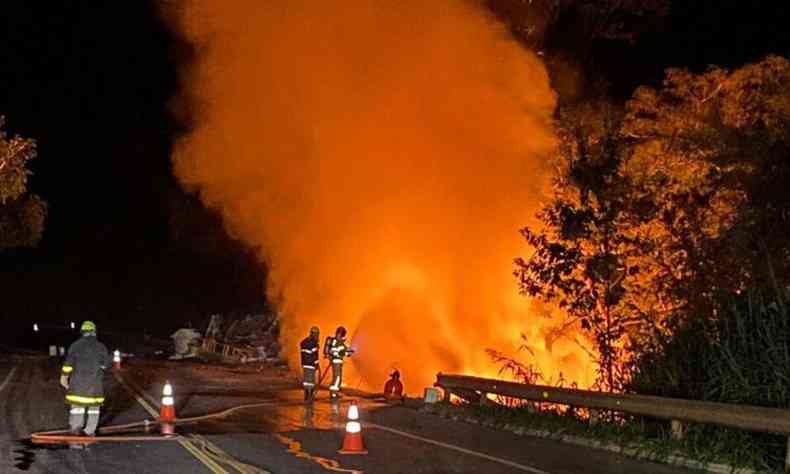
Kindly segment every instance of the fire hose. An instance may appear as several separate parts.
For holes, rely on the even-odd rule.
[[[330,370],[332,366],[332,363],[328,364],[326,368],[322,371],[321,368],[320,363],[318,364],[319,380],[317,386],[320,387],[323,383],[325,377]],[[347,351],[349,355],[353,354],[356,350],[352,348]]]
[[[148,441],[171,441],[180,439],[180,436],[143,435],[137,436],[83,436],[71,434],[70,430],[52,430],[54,431],[36,432],[31,434],[31,441],[36,444],[53,444],[76,443],[90,444],[95,442]],[[145,420],[143,421],[98,428],[97,432],[101,434],[128,431],[138,428],[144,428],[146,431],[152,427],[158,425],[158,421]]]
[[[36,444],[65,444],[72,443],[89,444],[97,442],[134,442],[157,441],[189,441],[195,444],[201,453],[217,463],[232,467],[242,474],[272,474],[268,471],[236,460],[209,442],[199,435],[193,435],[188,438],[178,435],[114,436],[81,436],[73,435],[67,430],[54,430],[56,431],[37,432],[31,434],[31,441]],[[240,410],[276,405],[281,406],[294,406],[303,405],[302,401],[283,401],[271,400],[257,403],[240,405],[216,412],[194,417],[178,418],[172,423],[177,424],[197,423],[201,421],[224,418]],[[160,424],[159,420],[146,420],[124,424],[101,427],[97,430],[100,434],[121,432],[137,428],[149,429]],[[329,470],[344,472],[362,472],[360,471],[348,471],[335,468]]]
[[[321,370],[320,362],[318,365],[319,371],[319,380],[317,386],[317,387],[321,387],[322,384],[326,375],[329,371],[331,367],[331,364],[326,367],[327,368],[322,371]]]
[[[184,438],[178,435],[101,436],[84,436],[74,435],[68,430],[55,430],[53,431],[36,432],[31,434],[31,442],[38,444],[48,444],[81,443],[88,444],[96,442],[150,441],[176,441]],[[302,401],[282,402],[273,400],[250,404],[246,404],[233,407],[217,412],[199,416],[183,418],[178,418],[172,423],[176,424],[184,424],[195,423],[212,419],[222,419],[240,410],[277,405],[281,406],[302,405]],[[138,428],[149,430],[161,423],[157,420],[147,420],[124,424],[101,427],[96,431],[100,434],[122,432]]]
[[[195,444],[201,453],[217,463],[232,467],[242,474],[272,474],[268,471],[236,460],[209,442],[199,435],[193,435],[188,438],[178,435],[146,435],[124,436],[84,436],[74,435],[68,430],[54,430],[56,431],[37,432],[31,434],[31,441],[35,444],[91,444],[97,442],[141,442],[164,441],[189,441]],[[272,401],[267,401],[236,406],[217,412],[199,416],[175,419],[172,424],[185,424],[214,419],[221,419],[241,410],[259,407],[277,405],[282,406],[301,405],[302,402],[294,401],[290,402]],[[124,424],[101,427],[96,431],[101,434],[122,432],[138,428],[148,430],[161,423],[158,420],[146,420]]]

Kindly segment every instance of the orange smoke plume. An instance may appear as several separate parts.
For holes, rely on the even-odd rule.
[[[513,258],[527,251],[517,229],[531,222],[547,178],[547,157],[555,145],[550,123],[556,100],[541,60],[521,47],[478,3],[459,0],[415,1],[354,0],[321,2],[298,0],[283,2],[195,0],[177,14],[179,27],[204,53],[184,71],[184,100],[198,113],[197,127],[178,145],[174,158],[176,175],[188,189],[198,189],[205,204],[220,210],[230,233],[256,247],[270,270],[268,295],[282,313],[282,342],[291,361],[298,357],[297,344],[311,325],[320,325],[323,337],[345,324],[356,350],[345,385],[379,389],[392,367],[400,368],[408,392],[417,393],[433,382],[436,371],[497,375],[485,348],[514,352],[525,332],[535,354],[533,360],[545,375],[590,383],[592,365],[572,338],[550,338],[552,321],[540,315],[540,308],[518,294],[513,272]]]

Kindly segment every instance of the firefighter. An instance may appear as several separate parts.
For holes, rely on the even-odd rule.
[[[344,358],[350,356],[354,351],[346,345],[345,339],[347,332],[345,328],[341,326],[337,328],[334,338],[328,338],[329,348],[325,346],[324,353],[331,360],[332,374],[332,383],[330,386],[330,398],[335,399],[339,398],[342,385],[342,371]]]
[[[316,372],[319,368],[319,328],[314,326],[310,329],[309,336],[302,340],[300,344],[301,354],[301,361],[303,369],[303,379],[304,397],[305,401],[312,401],[315,397],[315,390],[317,381]]]
[[[96,325],[91,321],[84,321],[80,327],[81,337],[70,346],[61,372],[60,383],[67,391],[65,399],[70,406],[69,426],[72,434],[78,435],[82,432],[89,436],[94,436],[99,422],[100,408],[104,401],[103,386],[103,372],[110,367],[112,362],[109,352],[104,344],[98,341]],[[81,448],[81,445],[71,445],[75,448]],[[87,423],[85,419],[87,413]]]
[[[384,389],[384,395],[385,399],[389,402],[396,402],[403,401],[403,385],[400,379],[400,374],[398,370],[395,370],[391,375],[389,380],[386,383]]]

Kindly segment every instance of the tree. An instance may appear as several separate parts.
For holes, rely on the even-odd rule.
[[[718,68],[696,75],[684,70],[670,70],[660,90],[645,87],[638,89],[628,106],[625,133],[634,140],[634,153],[628,168],[621,171],[648,191],[653,208],[641,226],[655,247],[653,262],[656,269],[655,289],[664,296],[664,302],[684,309],[685,313],[708,314],[714,309],[713,296],[718,291],[733,293],[764,280],[778,287],[790,283],[790,247],[786,240],[790,226],[790,112],[790,61],[777,57],[770,57],[758,63],[746,66],[732,73]]]
[[[630,149],[622,130],[622,112],[605,103],[582,106],[561,112],[557,125],[560,142],[556,163],[558,171],[554,184],[554,194],[538,215],[544,226],[541,230],[525,227],[520,231],[534,251],[528,259],[516,258],[516,273],[522,293],[555,303],[592,335],[597,351],[599,370],[598,386],[610,391],[620,388],[622,381],[619,362],[622,357],[622,339],[629,325],[636,321],[637,308],[628,298],[627,289],[638,269],[633,260],[638,254],[640,239],[625,231],[631,224],[634,203],[629,201],[629,181],[617,172],[623,162],[628,161]]]
[[[621,117],[606,107],[588,110],[585,114],[560,115],[558,172],[552,197],[539,215],[543,228],[521,230],[534,253],[527,259],[516,260],[516,273],[523,293],[557,303],[594,335],[604,384],[610,389],[618,388],[617,369],[631,356],[687,326],[690,318],[716,319],[721,294],[735,294],[752,285],[783,288],[790,284],[790,246],[786,238],[790,230],[790,83],[790,60],[773,57],[731,72],[714,67],[702,74],[670,69],[661,89],[638,88]]]
[[[36,157],[37,153],[35,140],[15,136],[9,137],[4,130],[5,120],[0,115],[0,250],[16,247],[36,246],[42,236],[46,214],[46,204],[40,197],[28,191],[28,179],[32,172],[28,168],[28,162]]]

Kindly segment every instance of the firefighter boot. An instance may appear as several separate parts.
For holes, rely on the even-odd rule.
[[[72,405],[70,409],[69,420],[70,434],[73,436],[80,436],[85,423],[86,407],[82,406]],[[69,449],[84,449],[84,445],[80,443],[69,443]]]

